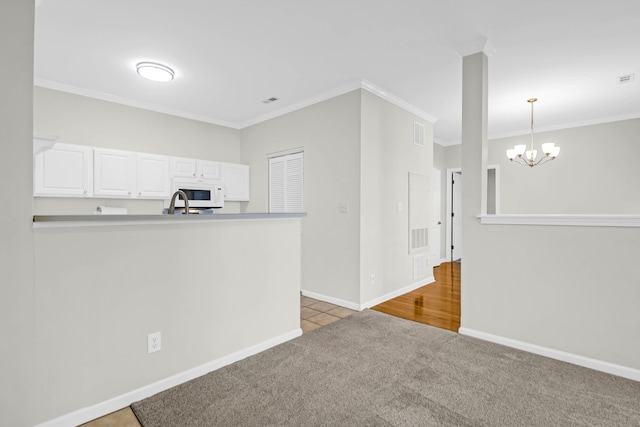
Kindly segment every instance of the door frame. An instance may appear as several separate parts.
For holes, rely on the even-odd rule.
[[[446,226],[445,239],[445,255],[444,259],[449,262],[452,262],[451,255],[451,229],[452,225],[451,220],[451,213],[452,193],[451,193],[453,173],[462,173],[462,168],[447,168],[446,171],[446,212],[445,222]],[[500,194],[500,164],[492,164],[487,166],[487,170],[495,169],[495,204],[496,202],[495,211],[496,215],[500,214],[501,197]]]
[[[451,217],[452,209],[451,211],[452,199],[452,193],[453,173],[462,173],[462,168],[446,168],[446,216],[445,221],[446,225],[445,240],[445,255],[444,259],[449,262],[452,262],[451,255],[451,247],[452,243],[451,238],[452,224]]]

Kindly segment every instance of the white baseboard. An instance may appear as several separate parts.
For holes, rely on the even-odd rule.
[[[92,406],[81,409],[37,425],[36,427],[74,427],[103,416],[126,407],[137,401],[141,400],[196,378],[253,355],[302,335],[302,330],[298,328],[289,332],[212,361],[132,391]]]
[[[429,276],[431,277],[426,277],[417,282],[411,284],[399,289],[361,304],[361,310],[366,308],[370,308],[374,306],[419,288],[435,282],[434,276]]]
[[[504,337],[483,332],[467,328],[460,328],[458,332],[461,334],[525,351],[588,368],[633,380],[640,381],[640,370],[627,367],[570,353]]]
[[[302,295],[315,299],[337,305],[354,310],[359,311],[369,308],[396,297],[435,282],[434,276],[430,276],[422,279],[418,282],[413,283],[404,287],[364,303],[363,304],[359,304],[344,300],[305,290],[301,291]]]
[[[343,307],[348,308],[352,310],[361,311],[362,309],[359,304],[344,300],[324,295],[309,291],[302,290],[301,292],[303,296],[305,296],[322,301],[337,305]]]

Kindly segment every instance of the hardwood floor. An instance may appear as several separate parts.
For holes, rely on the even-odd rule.
[[[457,332],[460,326],[460,270],[461,264],[457,262],[448,262],[434,268],[435,283],[427,285],[373,307],[371,309],[406,319]]]

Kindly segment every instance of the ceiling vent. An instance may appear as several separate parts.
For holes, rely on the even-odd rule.
[[[268,104],[278,100],[278,98],[272,97],[268,99],[267,99],[261,102],[265,103],[263,104]]]
[[[630,83],[634,81],[635,74],[629,74],[627,75],[619,76],[618,79],[618,83],[621,84],[625,84]]]

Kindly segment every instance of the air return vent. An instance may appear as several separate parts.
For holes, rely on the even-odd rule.
[[[413,250],[420,249],[428,247],[428,228],[417,228],[415,229],[411,229],[411,249]]]
[[[427,257],[423,254],[413,256],[414,268],[413,279],[415,280],[423,277],[426,275],[427,267]]]
[[[425,128],[423,124],[416,122],[414,122],[414,133],[413,140],[414,144],[423,147],[425,146],[424,136],[425,134]]]

